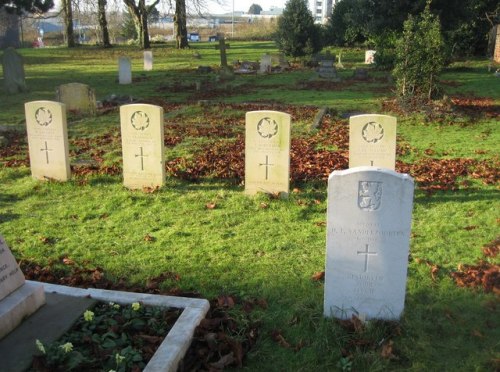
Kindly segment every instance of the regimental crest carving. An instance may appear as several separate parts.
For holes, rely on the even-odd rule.
[[[358,206],[361,210],[368,211],[373,211],[378,210],[381,204],[382,190],[382,182],[370,181],[359,181],[358,188]]]
[[[275,136],[278,132],[278,125],[276,121],[268,117],[265,117],[258,122],[257,127],[257,131],[259,135],[263,138],[265,138],[269,139]]]
[[[35,119],[37,123],[41,126],[47,126],[51,124],[53,119],[53,118],[52,114],[50,110],[44,107],[41,107],[36,110],[35,115]]]
[[[374,122],[369,122],[363,126],[362,131],[362,137],[366,142],[370,143],[374,143],[374,144],[381,140],[384,136],[384,130],[381,124]]]
[[[143,131],[144,130],[149,127],[150,123],[150,121],[149,117],[145,112],[141,111],[137,111],[132,114],[131,119],[131,123],[133,127],[137,130]]]

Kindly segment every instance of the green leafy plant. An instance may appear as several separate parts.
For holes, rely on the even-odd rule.
[[[278,27],[275,36],[275,40],[279,49],[287,55],[294,57],[300,57],[318,52],[321,48],[320,37],[320,28],[314,24],[314,19],[308,8],[306,0],[291,0],[287,2],[283,15],[278,20]]]
[[[94,309],[85,311],[82,317],[76,322],[75,326],[58,341],[46,346],[39,340],[35,341],[40,354],[35,357],[34,370],[39,371],[49,370],[54,371],[89,370],[97,370],[121,372],[144,367],[152,355],[151,351],[157,348],[178,316],[180,311],[156,307],[144,306],[139,303],[134,303],[130,306],[124,306],[113,303],[100,303]]]
[[[403,36],[398,40],[396,48],[396,63],[393,72],[396,79],[396,91],[399,101],[404,104],[412,103],[416,104],[424,102],[437,97],[439,92],[438,75],[442,69],[444,64],[443,41],[440,29],[440,23],[438,17],[432,14],[430,10],[430,5],[431,1],[428,1],[424,10],[420,16],[416,17],[410,16],[404,24]]]

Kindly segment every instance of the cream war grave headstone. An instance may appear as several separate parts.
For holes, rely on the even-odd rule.
[[[49,179],[61,181],[67,181],[70,177],[69,153],[68,138],[66,116],[66,109],[64,104],[58,102],[48,101],[33,101],[25,104],[25,111],[29,150],[30,164],[32,176],[37,179],[45,180]]]
[[[414,185],[413,179],[405,174],[400,174],[388,169],[369,167],[359,167],[351,169],[331,172],[328,185],[327,235],[324,297],[324,316],[349,319],[354,315],[362,319],[375,319],[396,320],[400,318],[404,308]]]
[[[0,236],[0,340],[19,325],[25,317],[29,316],[45,303],[45,293],[42,285],[34,283],[26,283],[24,276],[11,252],[2,236]]]
[[[395,170],[396,146],[396,132],[397,118],[384,115],[359,115],[350,117],[349,126],[349,168],[360,166],[371,166],[382,167]]]
[[[124,185],[128,188],[133,189],[154,188],[163,186],[165,179],[164,154],[164,141],[163,108],[159,106],[144,104],[121,105],[120,110],[123,162],[123,171]]]
[[[274,111],[254,111],[246,113],[245,161],[245,193],[251,195],[260,192],[275,194],[279,194],[284,197],[288,196],[289,190],[290,156],[290,128],[291,116],[285,113]]]

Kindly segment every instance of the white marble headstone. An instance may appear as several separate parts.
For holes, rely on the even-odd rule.
[[[130,58],[126,57],[120,57],[119,60],[119,84],[131,84],[132,82],[132,71],[131,62]]]
[[[152,51],[144,51],[144,70],[147,71],[151,71],[153,68],[153,55]]]
[[[165,179],[164,154],[164,139],[163,108],[159,106],[144,104],[133,104],[120,106],[121,132],[122,139],[123,169],[124,185],[131,189],[153,188],[163,186]]]
[[[379,319],[394,320],[399,319],[404,308],[414,185],[413,179],[405,174],[400,174],[388,169],[369,167],[359,167],[351,169],[332,172],[329,178],[328,187],[327,236],[324,299],[324,316],[350,319],[353,314],[362,319]]]
[[[374,115],[360,115],[350,117],[349,126],[349,168],[360,166],[371,166],[382,167],[395,170],[396,148],[396,134],[397,118],[389,116],[372,114]]]
[[[31,283],[25,282],[25,278],[11,252],[2,236],[0,236],[0,339],[9,333],[14,329],[28,316],[33,313],[41,306],[45,303],[45,293],[42,285],[37,283]]]
[[[59,102],[47,101],[33,101],[25,104],[25,112],[28,138],[31,172],[33,177],[39,179],[52,179],[62,181],[67,181],[70,177],[69,152],[65,105]]]
[[[284,197],[288,196],[289,190],[290,146],[290,126],[291,118],[289,114],[275,111],[254,111],[246,113],[245,159],[245,193],[251,195],[261,192],[267,193],[278,194]]]
[[[374,50],[369,50],[365,51],[365,64],[371,64],[375,63],[375,57],[376,51]]]

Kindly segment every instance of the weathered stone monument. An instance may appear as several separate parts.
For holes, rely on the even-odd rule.
[[[27,130],[29,150],[31,173],[34,178],[44,180],[50,179],[62,181],[67,181],[70,177],[69,152],[67,128],[66,113],[66,109],[64,104],[58,102],[48,101],[33,101],[25,104],[25,111]]]
[[[56,93],[56,100],[65,104],[67,111],[73,111],[85,114],[96,115],[96,103],[95,92],[88,85],[80,83],[69,83],[58,86]]]
[[[276,194],[286,197],[289,192],[290,145],[290,128],[291,118],[289,114],[275,111],[254,111],[246,113],[245,161],[245,193],[251,195],[261,192]]]
[[[365,51],[365,64],[371,64],[375,63],[375,57],[376,51],[374,50],[369,50]]]
[[[225,42],[225,38],[223,33],[218,33],[217,35],[219,42],[219,44],[215,46],[215,50],[216,49],[220,51],[220,56],[221,62],[220,66],[224,68],[228,68],[227,60],[226,49],[230,49],[230,44],[226,44]]]
[[[123,85],[132,83],[132,71],[131,62],[130,58],[126,57],[120,57],[119,60],[119,84],[123,84]]]
[[[391,170],[371,167],[359,167],[341,171],[335,171],[330,175],[328,186],[327,237],[324,300],[324,316],[349,319],[354,315],[362,319],[375,319],[398,320],[404,308],[414,186],[413,179],[405,174],[399,174]]]
[[[229,65],[228,67],[226,50],[230,48],[230,44],[225,43],[224,33],[218,33],[217,35],[219,39],[219,44],[214,48],[220,50],[220,57],[221,61],[219,75],[222,80],[230,80],[234,78],[234,73],[232,68]]]
[[[144,70],[147,71],[151,71],[153,68],[153,55],[152,51],[144,51]]]
[[[349,136],[349,168],[360,166],[372,166],[388,168],[394,170],[395,168],[396,144],[396,130],[397,118],[384,115],[358,115],[350,117]]]
[[[25,317],[29,316],[45,303],[45,293],[42,285],[33,283],[26,283],[24,276],[11,252],[2,236],[0,236],[0,340],[19,325]]]
[[[133,189],[154,188],[163,186],[165,179],[164,154],[164,141],[163,108],[159,106],[145,104],[131,104],[120,107],[121,130],[122,142],[123,164],[123,171],[124,185],[128,188]]]
[[[335,63],[335,55],[332,55],[328,50],[327,53],[319,56],[319,66],[317,71],[319,78],[326,79],[332,81],[340,81],[339,77],[338,77],[336,69],[334,65]]]
[[[14,48],[10,47],[4,50],[2,62],[4,82],[4,86],[6,93],[10,94],[14,94],[27,91],[28,89],[25,81],[24,62],[22,57]]]

